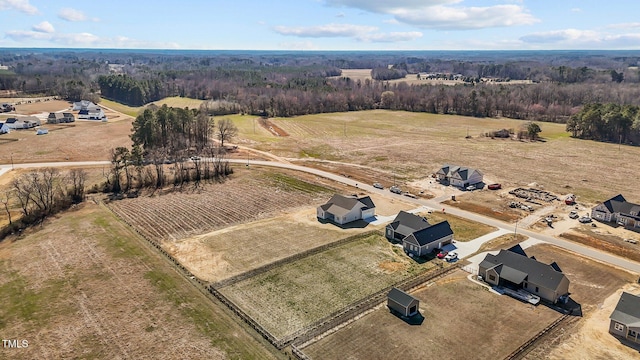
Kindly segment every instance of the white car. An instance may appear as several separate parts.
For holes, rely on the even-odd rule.
[[[375,183],[374,182],[373,187],[379,189],[384,189],[383,185],[382,185],[379,183]]]
[[[457,259],[458,258],[458,254],[455,252],[449,252],[444,258],[445,261],[452,261]]]

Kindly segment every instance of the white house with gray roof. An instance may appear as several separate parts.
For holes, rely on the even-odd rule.
[[[623,292],[619,301],[614,311],[610,316],[610,324],[609,333],[623,338],[632,342],[640,344],[640,297],[626,292]]]
[[[369,196],[359,198],[351,195],[351,197],[335,194],[327,203],[322,205],[317,208],[317,215],[318,219],[331,221],[341,225],[355,221],[375,217],[375,205]]]
[[[611,222],[616,223],[625,227],[636,231],[640,231],[640,205],[629,202],[620,194],[610,199],[596,206],[592,209],[591,216],[594,219],[603,222]]]
[[[465,188],[468,186],[477,184],[483,182],[483,174],[477,169],[446,164],[435,173],[437,179],[442,182],[446,182],[450,185],[456,186],[461,188]]]
[[[569,295],[569,279],[564,275],[559,267],[555,262],[551,264],[545,264],[527,256],[520,246],[507,250],[502,250],[496,255],[488,254],[480,264],[478,274],[489,284],[511,288],[516,290],[521,289],[538,296],[542,299],[551,303],[555,303],[563,296]]]

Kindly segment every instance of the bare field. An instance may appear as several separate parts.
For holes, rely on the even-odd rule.
[[[222,293],[234,302],[276,337],[283,337],[401,280],[408,278],[435,265],[431,263],[418,264],[406,256],[402,250],[394,247],[380,234],[375,234],[287,264],[254,277],[220,289]]]
[[[444,221],[448,221],[454,234],[454,238],[456,241],[465,242],[469,241],[490,233],[498,229],[491,226],[469,220],[453,215],[434,211],[433,213],[420,214],[425,217],[426,217],[430,224],[435,224]]]
[[[328,244],[350,235],[362,231],[362,229],[342,230],[330,224],[321,224],[317,221],[315,209],[307,209],[290,214],[226,228],[209,233],[177,241],[164,241],[163,246],[198,278],[212,282],[219,281],[247,271],[322,245]]]
[[[507,190],[500,190],[496,191],[488,190],[482,190],[478,191],[466,192],[456,197],[456,201],[447,200],[443,203],[465,210],[470,211],[500,220],[508,222],[522,219],[529,215],[529,212],[519,209],[509,207],[510,202],[514,201],[518,202],[523,200],[509,194]],[[535,205],[529,204],[535,207]]]
[[[419,359],[431,358],[438,359],[502,359],[531,337],[558,318],[560,314],[544,306],[535,307],[517,301],[509,297],[492,294],[482,287],[466,279],[467,273],[459,270],[433,284],[411,293],[420,300],[420,312],[425,318],[421,325],[410,325],[390,313],[386,306],[382,307],[334,333],[303,349],[305,353],[313,358],[324,359],[336,358],[351,359],[383,359],[396,358]]]
[[[132,199],[126,199],[110,202],[108,207],[148,238],[155,241],[168,240],[175,240],[208,232],[231,225],[271,217],[290,209],[325,202],[331,192],[329,188],[302,180],[289,172],[263,171],[255,169],[238,169],[230,178],[222,183],[206,184],[196,190],[188,190],[161,195],[153,194],[149,196],[145,195]]]
[[[271,348],[255,334],[249,333],[226,309],[213,303],[152,250],[130,228],[118,221],[103,207],[88,202],[80,209],[47,221],[44,227],[28,231],[17,241],[6,240],[0,244],[0,317],[0,329],[5,339],[25,339],[30,343],[27,349],[0,349],[0,356],[13,359],[58,358],[155,358],[172,359],[277,358],[279,354],[270,352]]]
[[[39,114],[45,112],[56,112],[62,110],[68,110],[71,108],[71,104],[69,102],[61,100],[52,100],[50,101],[44,101],[28,103],[24,103],[20,105],[15,105],[16,110],[15,112],[16,114],[29,115]],[[22,100],[25,101],[25,99]]]
[[[270,120],[288,133],[289,137],[278,137],[267,134],[254,134],[251,128],[246,126],[241,130],[239,138],[247,144],[283,157],[339,161],[373,167],[408,180],[421,179],[429,176],[445,163],[450,163],[477,167],[488,177],[507,188],[527,185],[534,182],[544,186],[545,190],[560,194],[576,193],[580,202],[591,203],[613,195],[611,189],[616,189],[615,193],[633,194],[636,188],[625,179],[635,177],[635,165],[625,159],[640,156],[640,148],[627,146],[618,149],[617,145],[569,138],[563,124],[539,123],[545,141],[533,142],[479,137],[483,133],[504,128],[518,128],[527,122],[517,120],[477,118],[396,111],[373,110],[369,111],[322,114]],[[466,139],[467,131],[473,138]]]

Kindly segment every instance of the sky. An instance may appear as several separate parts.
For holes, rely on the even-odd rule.
[[[154,49],[267,50],[574,50],[640,50],[640,1],[636,0],[329,0],[223,0],[144,1],[140,0],[75,1],[65,0],[0,0],[0,48],[27,47],[50,48],[123,48]]]

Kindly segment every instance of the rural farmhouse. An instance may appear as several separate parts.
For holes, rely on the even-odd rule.
[[[592,209],[591,216],[592,218],[602,222],[612,222],[625,227],[636,231],[640,231],[640,205],[639,205],[625,201],[627,200],[620,194],[596,206]]]
[[[401,290],[394,287],[389,291],[387,298],[388,300],[387,305],[391,312],[400,314],[401,316],[408,317],[418,314],[419,310],[419,300]]]
[[[549,265],[528,257],[522,248],[517,246],[508,250],[501,250],[497,255],[487,254],[485,258],[479,265],[479,274],[487,283],[514,289],[523,289],[528,292],[538,296],[542,299],[552,303],[557,303],[561,297],[568,295],[569,283],[569,279],[563,274],[558,266],[555,262]]]
[[[483,182],[483,175],[480,171],[476,169],[445,164],[444,166],[435,173],[437,180],[444,183],[458,187],[463,188]]]
[[[341,225],[351,222],[365,219],[375,217],[375,205],[369,196],[360,198],[354,197],[348,197],[336,194],[325,204],[317,207],[317,218],[323,220],[329,220]]]
[[[623,292],[619,301],[614,311],[610,316],[610,324],[609,333],[618,336],[635,343],[640,343],[640,297],[626,292]]]
[[[396,217],[385,229],[385,235],[389,240],[402,242],[405,252],[418,256],[422,256],[426,255],[434,249],[439,248],[452,242],[453,238],[453,232],[448,222],[444,221],[434,225],[429,224],[426,219],[413,214],[401,211]]]

